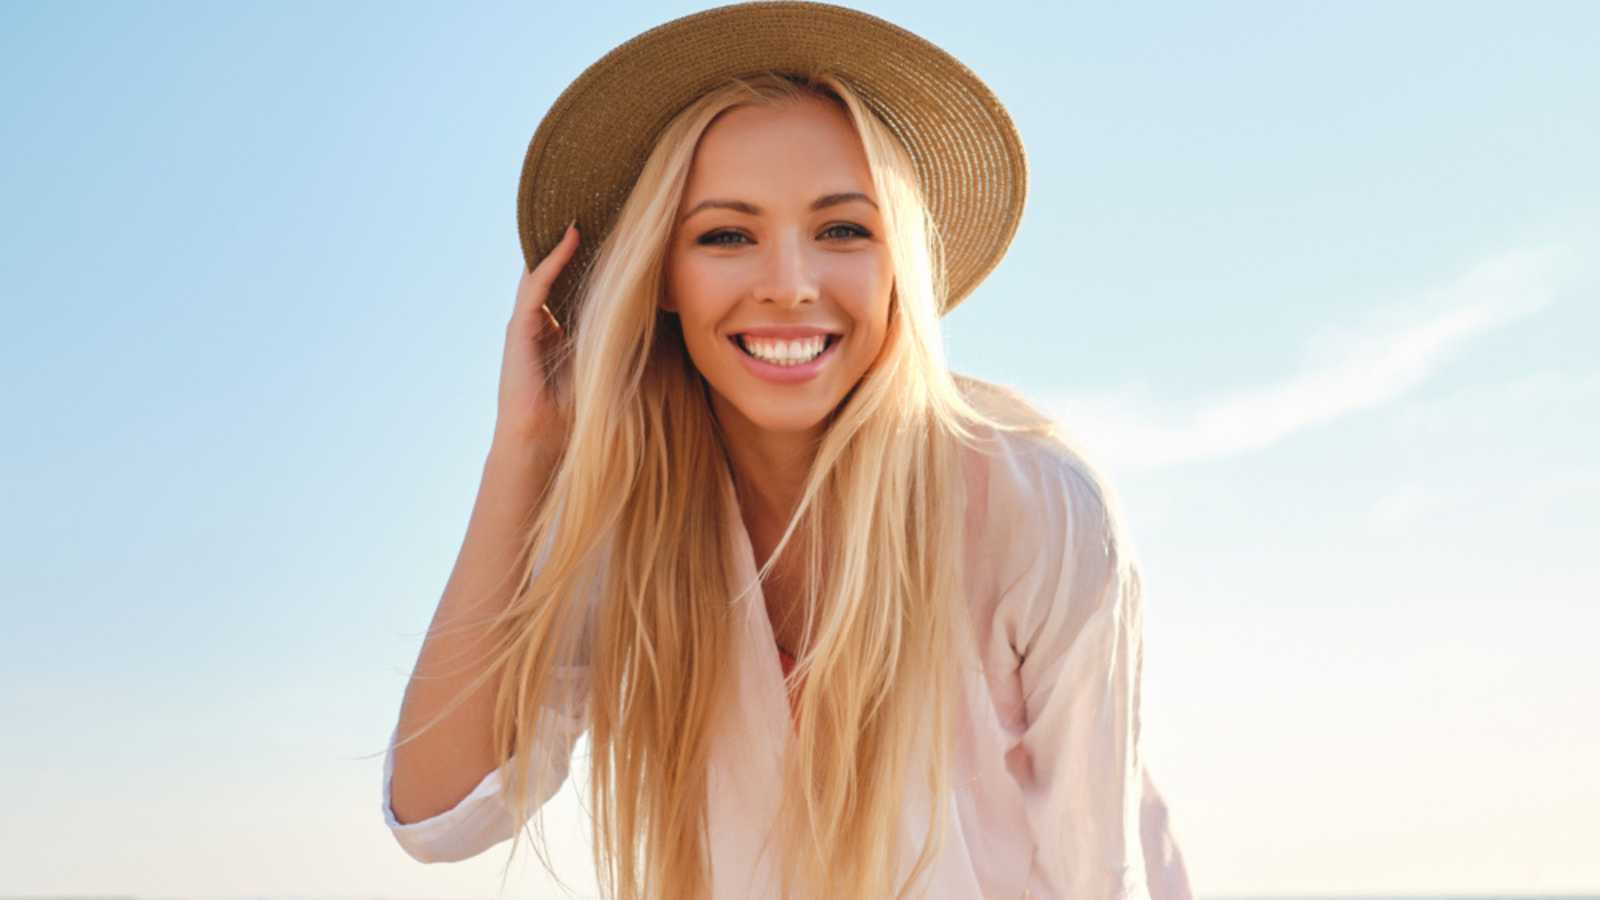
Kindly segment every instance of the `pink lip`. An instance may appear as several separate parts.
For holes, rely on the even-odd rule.
[[[814,326],[753,326],[735,330],[729,333],[735,335],[746,334],[758,337],[778,339],[798,339],[820,335],[841,334],[840,330]]]
[[[836,353],[842,338],[832,340],[816,358],[804,364],[784,366],[769,363],[749,355],[738,344],[737,337],[729,337],[733,350],[752,374],[769,381],[781,384],[794,384],[804,382],[814,378]],[[765,336],[765,332],[751,329],[740,334],[755,334]],[[808,334],[828,333],[814,330]]]

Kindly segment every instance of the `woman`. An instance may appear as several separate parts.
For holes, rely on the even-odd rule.
[[[590,735],[593,832],[604,893],[618,898],[887,897],[1187,897],[1187,879],[1138,748],[1142,605],[1137,569],[1110,490],[1038,413],[1009,392],[948,372],[938,322],[999,261],[1020,217],[1025,166],[1008,117],[973,75],[933,45],[865,14],[814,3],[727,6],[669,23],[622,45],[576,80],[541,123],[526,164],[518,213],[529,261],[507,336],[496,431],[467,538],[407,691],[385,769],[385,819],[407,852],[424,861],[466,859],[515,834],[563,784],[577,738]],[[575,213],[587,226],[549,235]]]

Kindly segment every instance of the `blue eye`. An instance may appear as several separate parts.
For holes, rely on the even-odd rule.
[[[839,224],[830,227],[823,232],[824,236],[843,229],[846,233],[842,236],[846,238],[857,237],[871,237],[870,232],[858,226],[847,224]]]
[[[730,237],[744,239],[744,235],[738,232],[729,230],[717,230],[706,234],[697,239],[697,243],[704,245],[727,245],[732,242],[720,240],[718,238]]]
[[[725,229],[720,229],[708,233],[697,238],[697,244],[709,246],[731,246],[741,242],[749,242],[748,237],[741,232]],[[872,237],[870,232],[856,225],[841,223],[829,227],[822,232],[823,238],[832,235],[836,239],[843,240]]]

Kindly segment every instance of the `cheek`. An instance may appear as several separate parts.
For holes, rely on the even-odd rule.
[[[893,284],[893,272],[887,265],[873,260],[871,265],[862,265],[853,280],[855,288],[849,295],[849,313],[857,328],[872,339],[874,345],[881,344],[887,328]]]
[[[681,329],[685,346],[695,366],[701,369],[717,360],[715,341],[715,330],[725,305],[720,298],[726,295],[725,287],[716,283],[713,267],[697,266],[693,260],[675,260],[666,282],[673,311]]]
[[[690,321],[702,320],[726,298],[734,288],[725,267],[719,267],[702,260],[698,261],[691,259],[674,263],[668,284],[678,312]]]

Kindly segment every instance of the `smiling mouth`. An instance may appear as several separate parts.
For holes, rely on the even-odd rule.
[[[776,358],[759,355],[751,351],[744,341],[746,335],[736,334],[729,337],[729,341],[745,355],[752,359],[772,365],[783,366],[792,366],[801,365],[819,358],[826,353],[843,337],[837,334],[826,334],[822,345],[816,354],[807,357],[795,358]]]

